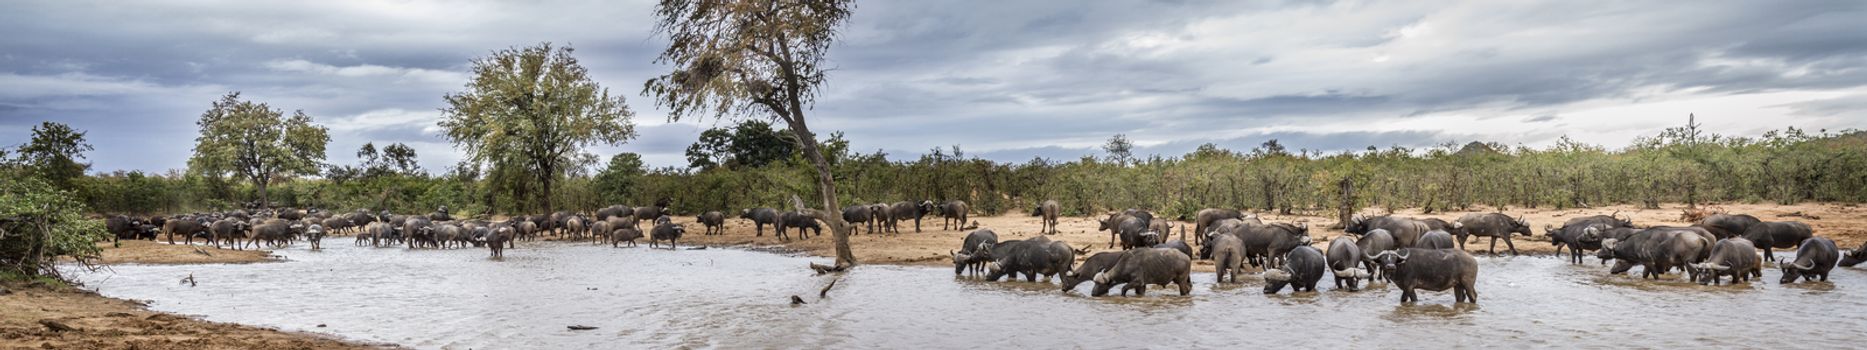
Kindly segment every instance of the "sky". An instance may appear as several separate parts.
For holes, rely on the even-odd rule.
[[[1691,113],[1711,132],[1748,137],[1791,126],[1819,132],[1867,127],[1867,1],[1244,1],[1148,0],[1071,1],[980,0],[907,1],[860,1],[831,54],[829,80],[808,116],[817,132],[843,131],[858,152],[884,151],[897,161],[957,145],[969,155],[1008,162],[1101,155],[1100,145],[1117,133],[1135,141],[1137,154],[1183,155],[1204,142],[1243,151],[1274,138],[1291,149],[1334,151],[1481,141],[1540,147],[1568,138],[1614,148],[1685,122]],[[0,109],[0,147],[19,145],[41,121],[57,121],[87,132],[93,171],[184,169],[199,130],[194,123],[216,98],[231,91],[287,111],[302,110],[331,130],[328,163],[355,164],[355,150],[365,142],[409,144],[429,171],[442,172],[464,156],[437,129],[443,95],[464,89],[471,60],[497,50],[546,42],[570,46],[598,83],[629,100],[639,137],[622,145],[592,148],[600,156],[635,151],[653,166],[686,166],[682,151],[705,129],[732,123],[713,119],[670,120],[639,89],[645,81],[671,69],[653,62],[666,41],[653,34],[653,1],[425,1],[144,1],[0,0]]]

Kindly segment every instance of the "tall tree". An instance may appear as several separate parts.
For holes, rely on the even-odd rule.
[[[837,35],[837,29],[846,22],[855,4],[849,0],[661,0],[655,9],[659,20],[655,28],[669,39],[669,46],[655,61],[675,66],[672,72],[646,81],[644,91],[658,98],[657,105],[669,108],[670,121],[685,117],[770,118],[784,121],[807,157],[817,169],[819,193],[825,209],[817,216],[830,224],[839,266],[852,266],[857,263],[848,246],[848,226],[841,220],[834,177],[818,142],[807,123],[806,114],[826,79],[826,56]]]
[[[465,86],[466,90],[444,96],[449,107],[443,108],[444,118],[439,123],[455,146],[468,152],[467,158],[477,164],[490,165],[492,174],[522,174],[539,187],[542,193],[518,193],[529,190],[529,186],[503,186],[513,191],[514,198],[533,198],[543,212],[553,212],[551,200],[556,183],[568,171],[596,158],[584,152],[587,146],[620,144],[636,136],[631,113],[622,95],[612,96],[595,82],[572,55],[574,49],[568,46],[554,48],[549,42],[533,46],[509,48],[472,61],[474,79]],[[500,179],[517,180],[517,177],[495,176]]]
[[[79,161],[87,157],[83,154],[94,149],[85,139],[86,133],[77,131],[62,123],[47,121],[32,129],[33,136],[28,143],[19,147],[17,151],[18,162],[31,170],[33,174],[42,178],[60,189],[72,190],[74,179],[83,176],[90,165]]]
[[[287,118],[281,110],[271,108],[268,104],[242,100],[238,91],[226,95],[203,114],[197,124],[200,130],[193,156],[189,161],[190,171],[215,177],[231,174],[252,182],[256,189],[260,206],[269,206],[267,188],[273,177],[316,174],[325,157],[325,149],[329,141],[328,128],[315,124],[301,109]]]
[[[714,128],[704,131],[696,142],[687,149],[686,154],[692,168],[709,169],[719,165],[733,170],[744,167],[756,168],[787,159],[795,153],[796,144],[786,130],[774,130],[768,122],[754,119],[742,121],[737,125],[730,128]]]
[[[1109,139],[1102,147],[1108,154],[1109,161],[1120,165],[1127,165],[1133,161],[1133,156],[1132,152],[1134,145],[1124,134],[1116,134]]]

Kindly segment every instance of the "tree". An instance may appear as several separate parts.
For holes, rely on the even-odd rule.
[[[656,9],[659,20],[655,28],[669,39],[669,47],[659,55],[655,62],[674,65],[673,71],[645,82],[644,92],[658,98],[657,105],[669,108],[669,120],[691,117],[773,118],[785,122],[806,157],[817,169],[819,194],[825,208],[814,216],[830,224],[839,266],[852,266],[857,263],[848,246],[848,227],[841,219],[833,174],[816,138],[807,125],[806,112],[826,80],[826,56],[837,35],[837,28],[846,22],[854,6],[850,0],[749,0],[727,1],[661,0]]]
[[[1134,146],[1132,142],[1127,139],[1124,134],[1116,134],[1109,139],[1106,144],[1101,147],[1108,153],[1108,159],[1110,162],[1125,166],[1133,161],[1133,156],[1132,151]]]
[[[83,176],[90,165],[78,161],[85,158],[84,152],[93,150],[92,146],[85,141],[85,132],[79,132],[62,123],[47,121],[33,128],[30,142],[17,148],[18,163],[31,170],[32,174],[41,178],[61,189],[73,190],[74,180]]]
[[[622,203],[626,201],[639,191],[640,178],[647,173],[639,154],[624,152],[612,156],[607,165],[595,176],[596,188],[599,193],[599,198],[608,203]]]
[[[746,120],[729,129],[715,128],[704,131],[697,142],[688,147],[685,154],[692,168],[709,169],[719,165],[730,169],[737,169],[743,167],[762,167],[768,164],[784,160],[795,154],[795,143],[785,130],[773,130],[769,122],[758,120]]]
[[[516,198],[533,198],[544,212],[553,212],[551,200],[555,184],[570,169],[583,166],[595,158],[583,152],[585,147],[596,145],[618,145],[636,136],[631,113],[622,96],[612,96],[595,82],[572,55],[574,49],[543,43],[534,46],[510,48],[473,60],[474,79],[465,86],[466,90],[444,96],[449,107],[443,108],[444,118],[438,123],[455,146],[467,152],[467,158],[477,164],[490,165],[493,178],[508,181],[528,180],[540,186],[542,193],[528,193],[528,186],[505,186]]]
[[[93,243],[106,237],[102,221],[84,218],[90,210],[73,198],[68,192],[60,190],[35,177],[0,173],[0,276],[15,275],[29,277],[47,275],[58,277],[58,257],[69,257],[86,266],[100,255],[102,249]]]
[[[302,111],[295,111],[290,117],[264,103],[242,100],[238,91],[226,95],[203,114],[197,124],[200,130],[193,156],[189,161],[190,171],[214,177],[230,174],[252,182],[256,189],[260,206],[268,206],[267,188],[274,177],[316,174],[320,165],[325,158],[325,148],[329,141],[328,129],[315,123]]]

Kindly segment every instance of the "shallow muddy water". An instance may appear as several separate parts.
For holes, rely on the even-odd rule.
[[[308,251],[302,243],[276,252],[289,262],[225,265],[122,265],[78,277],[107,296],[151,301],[156,310],[203,316],[208,320],[261,325],[420,348],[945,348],[1156,348],[1166,346],[1220,347],[1233,345],[1374,346],[1406,344],[1470,347],[1519,344],[1548,347],[1734,347],[1851,348],[1867,337],[1867,272],[1839,267],[1828,282],[1777,285],[1778,270],[1766,269],[1763,282],[1711,288],[1674,279],[1652,282],[1625,276],[1605,277],[1605,265],[1572,265],[1553,257],[1480,257],[1479,305],[1454,305],[1450,292],[1422,292],[1422,303],[1401,307],[1397,289],[1378,284],[1359,292],[1337,291],[1326,277],[1318,293],[1264,295],[1255,275],[1238,284],[1215,285],[1213,274],[1196,274],[1192,297],[1160,293],[1173,288],[1151,288],[1148,298],[1086,298],[1089,283],[1068,294],[1059,293],[1056,283],[986,282],[954,277],[949,267],[864,266],[844,275],[826,299],[818,300],[818,290],[837,276],[815,276],[804,266],[824,260],[730,249],[672,251],[556,243],[523,243],[502,261],[488,260],[484,249],[438,251],[353,247],[347,239],[331,238],[323,251]],[[809,305],[790,306],[791,295],[801,296]],[[595,326],[596,330],[568,331],[570,325]],[[192,273],[198,286],[177,284]]]

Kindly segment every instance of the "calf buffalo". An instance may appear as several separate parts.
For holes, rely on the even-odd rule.
[[[1442,291],[1452,289],[1456,302],[1464,302],[1477,303],[1478,294],[1475,289],[1475,285],[1478,268],[1476,260],[1463,250],[1406,248],[1392,255],[1397,258],[1391,267],[1385,267],[1393,271],[1392,279],[1394,284],[1402,290],[1401,303],[1415,302],[1419,300],[1415,290]]]
[[[1136,296],[1144,296],[1147,285],[1160,285],[1175,284],[1182,296],[1189,295],[1192,288],[1190,276],[1191,258],[1175,250],[1159,248],[1140,248],[1122,252],[1113,267],[1104,272],[1095,275],[1092,296],[1105,296],[1113,286],[1119,284],[1123,286],[1120,294],[1125,296],[1130,291],[1134,291]]]
[[[1782,284],[1794,283],[1800,277],[1812,281],[1818,280],[1826,282],[1830,272],[1836,265],[1840,254],[1836,245],[1832,240],[1820,237],[1811,237],[1800,243],[1801,247],[1797,251],[1795,260],[1780,267],[1784,275],[1779,279]]]

